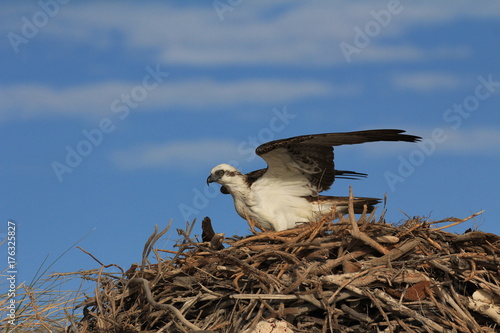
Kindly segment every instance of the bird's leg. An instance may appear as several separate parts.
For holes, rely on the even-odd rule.
[[[258,234],[259,232],[255,230],[255,226],[256,227],[262,231],[260,232],[266,232],[267,230],[262,227],[257,221],[250,218],[247,212],[245,212],[245,216],[248,223],[250,227],[251,232],[255,234]]]

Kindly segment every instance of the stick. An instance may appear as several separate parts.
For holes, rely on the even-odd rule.
[[[374,266],[387,263],[395,260],[399,258],[412,250],[416,247],[421,244],[420,238],[416,238],[416,239],[408,241],[386,253],[384,256],[367,261],[362,264],[366,267],[370,265]]]
[[[429,326],[434,330],[438,332],[451,332],[433,321],[425,317],[419,313],[401,304],[390,296],[381,290],[375,289],[374,292],[375,296],[382,300],[384,305],[388,307],[392,311],[396,311],[405,315],[411,318],[415,318],[422,323]]]
[[[188,321],[178,309],[173,306],[169,304],[162,304],[157,302],[153,297],[147,281],[146,279],[137,277],[129,280],[129,286],[135,284],[139,284],[142,288],[146,295],[146,299],[150,305],[157,309],[170,311],[172,313],[186,326],[192,330],[202,331],[202,329]]]
[[[348,207],[349,219],[351,223],[352,228],[353,229],[349,231],[353,237],[362,241],[384,255],[390,251],[384,247],[365,234],[365,233],[361,232],[355,218],[354,211],[353,202],[354,198],[352,190],[352,187],[350,187],[349,203]]]
[[[413,318],[430,327],[435,331],[439,332],[452,333],[433,321],[425,317],[419,313],[398,302],[386,293],[376,288],[373,292],[374,295],[381,300],[384,307],[388,307],[392,311],[398,312],[408,317]],[[362,296],[368,296],[370,292],[367,292],[360,288],[347,284],[343,284],[342,287],[355,293]],[[327,279],[325,280],[322,276],[321,280],[330,282],[334,282]]]
[[[460,224],[477,216],[483,213],[486,210],[483,210],[470,216],[466,218],[456,222],[449,225],[433,229],[434,230],[440,230],[454,226]]]

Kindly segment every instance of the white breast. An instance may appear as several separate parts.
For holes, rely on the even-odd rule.
[[[249,217],[255,220],[265,228],[279,231],[295,227],[298,223],[311,221],[313,217],[312,206],[310,202],[302,197],[311,195],[312,193],[308,182],[305,182],[303,177],[299,177],[288,179],[285,182],[281,179],[277,179],[270,177],[262,177],[253,184],[250,192],[245,204],[248,210]]]

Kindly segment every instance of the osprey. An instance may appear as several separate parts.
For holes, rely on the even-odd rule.
[[[227,164],[221,164],[213,168],[207,180],[207,184],[216,182],[222,185],[221,192],[232,195],[236,211],[245,219],[252,219],[265,229],[279,231],[293,228],[299,224],[314,221],[332,213],[332,209],[341,214],[347,214],[348,197],[325,196],[318,193],[328,190],[337,178],[353,179],[368,176],[364,174],[351,171],[335,170],[333,147],[337,146],[380,141],[393,141],[416,142],[422,139],[417,136],[402,134],[406,131],[393,129],[380,129],[339,133],[329,133],[300,136],[268,142],[257,147],[256,153],[267,162],[267,168],[244,174],[234,167]],[[358,197],[354,199],[354,213],[361,213],[366,204],[369,213],[381,199]]]

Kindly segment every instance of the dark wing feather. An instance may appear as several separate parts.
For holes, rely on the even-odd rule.
[[[272,141],[261,145],[256,149],[256,153],[261,156],[279,147],[287,147],[296,144],[317,144],[325,146],[336,146],[352,144],[357,144],[369,142],[384,141],[395,141],[416,142],[421,140],[423,138],[413,135],[403,134],[405,130],[389,129],[378,129],[376,130],[370,130],[349,132],[337,133],[325,133],[321,134],[297,136],[291,138]]]
[[[333,147],[342,145],[357,144],[368,142],[385,141],[393,141],[416,142],[422,139],[417,136],[402,134],[406,131],[394,129],[380,129],[378,130],[372,130],[338,133],[327,133],[321,134],[300,136],[268,142],[256,148],[256,153],[264,159],[268,164],[268,168],[263,170],[270,171],[287,169],[282,163],[287,163],[283,154],[293,162],[295,170],[303,174],[319,192],[329,189],[335,179],[336,173],[334,167],[334,160]],[[282,174],[281,177],[286,177],[286,174]],[[290,169],[293,166],[286,166]]]

